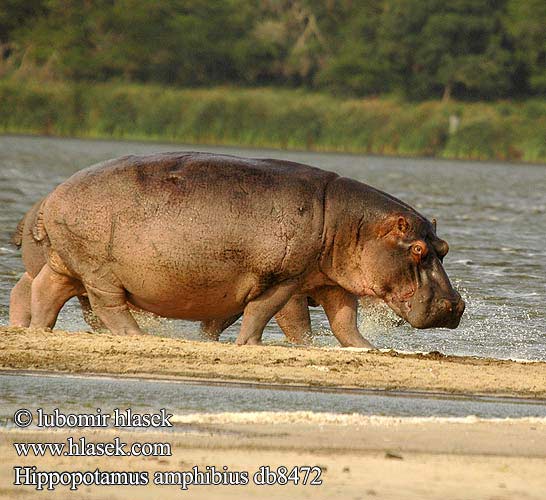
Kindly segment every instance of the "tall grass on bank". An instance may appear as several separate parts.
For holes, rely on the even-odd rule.
[[[546,163],[546,102],[539,100],[523,102],[472,103],[448,102],[401,103],[391,99],[341,99],[299,90],[218,88],[208,89],[174,89],[148,85],[51,83],[44,85],[6,80],[0,82],[0,131],[7,133],[22,133],[80,137],[160,140],[177,142],[353,152],[379,154],[489,160],[517,160]]]

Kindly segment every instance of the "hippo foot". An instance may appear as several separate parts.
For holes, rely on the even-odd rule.
[[[146,333],[140,330],[136,331],[130,331],[123,334],[125,336],[143,336],[147,335]]]
[[[291,336],[286,335],[286,338],[289,343],[296,345],[306,345],[308,346],[313,344],[314,337],[311,331],[305,331],[305,332],[298,336],[290,335]]]
[[[129,336],[140,336],[147,335],[146,333],[139,329],[138,330],[132,329],[129,329],[125,330],[119,330],[107,332],[114,336],[124,336],[122,337]]]
[[[250,338],[245,341],[236,341],[236,343],[238,346],[249,345],[262,345],[262,343],[261,339],[251,338]]]
[[[372,344],[365,339],[362,339],[362,341],[358,340],[359,341],[350,342],[346,344],[342,345],[342,347],[359,348],[363,348],[371,350],[377,350],[377,348]]]
[[[207,331],[201,328],[199,332],[203,340],[208,341],[219,341],[220,335],[220,333]]]

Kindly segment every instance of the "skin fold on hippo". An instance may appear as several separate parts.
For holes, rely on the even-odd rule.
[[[259,344],[265,324],[291,301],[311,297],[323,306],[334,334],[343,345],[369,346],[360,333],[343,331],[356,319],[357,297],[370,296],[383,300],[401,317],[417,328],[457,327],[464,310],[464,302],[452,286],[441,263],[449,248],[446,242],[437,237],[433,224],[406,204],[389,195],[364,184],[320,169],[287,161],[237,158],[233,156],[199,153],[164,153],[155,155],[122,157],[82,170],[57,187],[36,207],[31,232],[46,261],[34,277],[21,278],[12,295],[16,307],[26,287],[30,289],[30,327],[53,327],[62,305],[73,296],[87,295],[94,313],[115,334],[141,334],[127,304],[166,317],[203,321],[221,321],[243,315],[238,344]]]
[[[36,241],[33,234],[33,228],[40,224],[37,220],[39,209],[44,200],[43,199],[33,205],[20,222],[12,241],[21,251],[26,271],[12,291],[10,299],[10,325],[28,327],[31,321],[31,292],[32,282],[46,263],[45,248]],[[289,341],[296,344],[309,344],[312,340],[312,333],[309,306],[318,307],[319,303],[311,297],[296,296],[289,299],[287,303],[275,316],[275,320]],[[200,330],[205,337],[211,340],[219,340],[221,333],[240,318],[241,313],[230,318],[215,320],[201,321]],[[81,307],[84,320],[95,331],[106,329],[105,324],[93,313],[87,294],[77,295]],[[342,345],[349,344],[353,338],[358,338],[358,329],[355,317],[350,319],[342,328],[338,328],[339,341]],[[134,305],[126,303],[133,313],[140,311]],[[365,347],[373,348],[371,343]]]

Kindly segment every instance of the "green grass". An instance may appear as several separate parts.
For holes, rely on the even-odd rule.
[[[147,85],[125,84],[103,84],[39,83],[5,80],[0,82],[0,132],[82,137],[172,141],[184,143],[214,144],[412,156],[427,156],[444,158],[546,162],[546,103],[543,99],[522,102],[470,103],[433,101],[420,103],[407,103],[394,99],[339,99],[326,95],[297,90],[222,88],[200,89],[178,89]],[[450,116],[459,118],[458,129],[449,131]]]

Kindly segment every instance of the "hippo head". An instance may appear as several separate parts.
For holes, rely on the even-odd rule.
[[[435,225],[408,205],[392,196],[352,179],[340,178],[329,185],[325,213],[325,229],[323,237],[323,250],[319,262],[321,270],[329,279],[348,291],[358,296],[372,296],[383,300],[398,315],[416,328],[447,327],[456,329],[466,306],[460,295],[453,288],[441,263],[448,251],[448,243],[437,237]]]
[[[397,207],[395,211],[375,213],[371,217],[358,215],[356,210],[345,210],[342,223],[332,224],[335,228],[329,249],[324,255],[321,266],[326,275],[346,290],[358,296],[372,296],[383,300],[399,316],[416,328],[429,328],[438,327],[457,328],[466,305],[460,295],[453,289],[442,264],[449,248],[447,243],[436,235],[435,225],[409,207],[381,193],[381,200],[388,208]],[[376,193],[367,188],[368,199]],[[347,206],[347,198],[343,202]]]
[[[382,299],[401,317],[417,328],[447,327],[454,328],[458,326],[466,305],[460,295],[452,286],[442,264],[443,260],[449,249],[447,242],[437,237],[435,224],[414,212],[407,212],[391,215],[382,220],[380,224],[371,229],[373,238],[369,239],[362,248],[360,259],[360,266],[365,273],[366,292]]]

